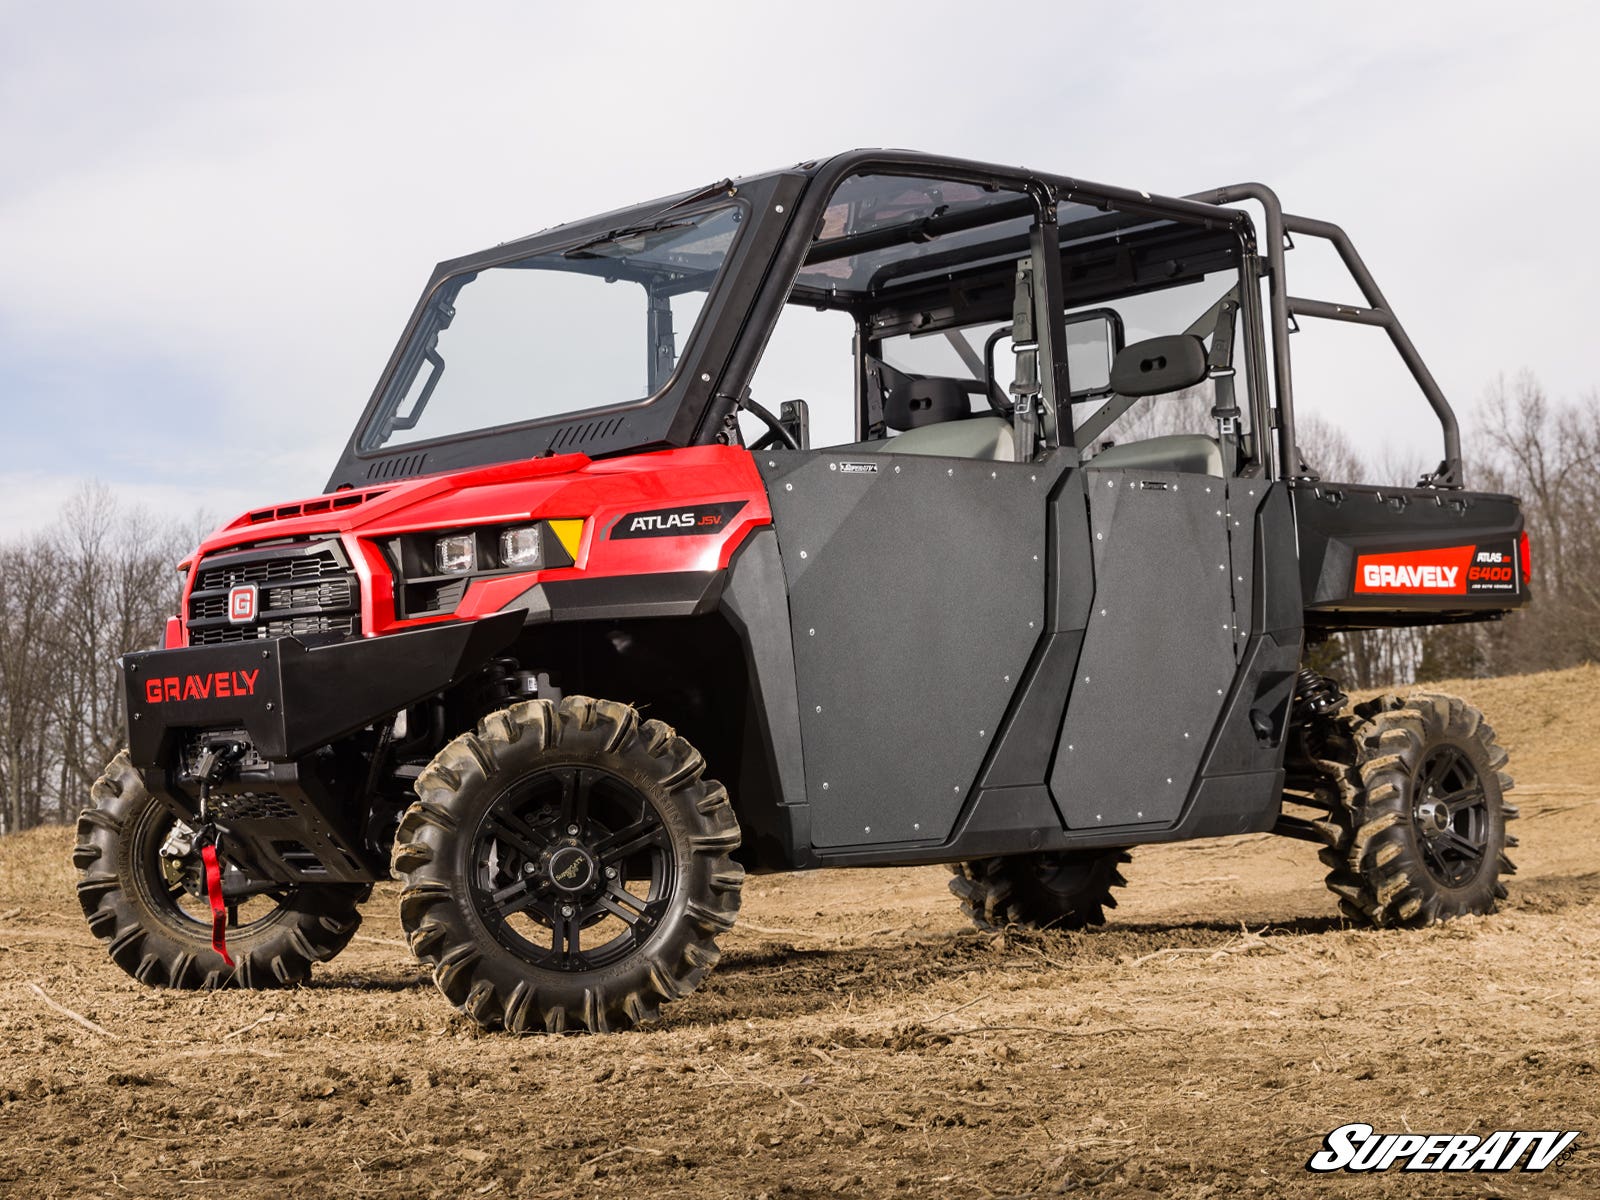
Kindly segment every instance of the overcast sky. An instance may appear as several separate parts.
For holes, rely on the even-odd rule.
[[[435,261],[626,203],[861,145],[904,146],[1042,168],[1172,194],[1253,178],[1273,184],[1289,209],[1345,224],[1464,418],[1497,374],[1531,368],[1558,397],[1593,390],[1600,238],[1579,227],[1600,191],[1600,7],[1582,4],[941,4],[316,4],[0,3],[0,401],[8,453],[0,467],[0,537],[45,524],[77,481],[92,477],[165,514],[213,513],[318,492]],[[1438,459],[1436,429],[1371,330],[1310,328],[1294,341],[1301,404],[1338,421],[1368,449],[1420,463]],[[1294,292],[1318,296],[1333,286],[1325,266],[1304,249],[1289,257]]]

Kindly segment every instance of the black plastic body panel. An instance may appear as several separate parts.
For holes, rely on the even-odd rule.
[[[452,622],[388,636],[309,647],[290,637],[127,655],[122,661],[129,716],[129,754],[151,792],[191,823],[200,817],[201,786],[184,765],[184,744],[211,731],[227,738],[242,730],[250,745],[244,760],[216,784],[207,818],[223,829],[234,862],[256,878],[295,882],[370,882],[386,875],[387,865],[363,837],[367,814],[360,804],[367,764],[343,739],[464,678],[510,644],[524,625],[522,612],[510,612],[471,622]]]
[[[745,765],[734,798],[745,836],[744,859],[756,868],[796,866],[810,858],[810,811],[807,803],[800,720],[788,600],[776,534],[769,528],[756,531],[731,560],[719,608],[739,637],[743,648],[754,720],[747,724],[742,759]],[[757,795],[767,798],[765,803],[752,802]]]
[[[1283,735],[1302,643],[1300,591],[1287,486],[1261,480],[1182,476],[1175,481],[1214,507],[1170,516],[1173,527],[1206,516],[1216,524],[1203,541],[1209,550],[1225,543],[1231,587],[1209,580],[1196,584],[1229,619],[1226,631],[1219,616],[1209,655],[1225,695],[1196,704],[1209,712],[1190,729],[1195,765],[1164,822],[1138,818],[1147,793],[1124,785],[1151,741],[1165,730],[1137,705],[1141,683],[1130,669],[1115,669],[1109,686],[1126,691],[1131,717],[1106,734],[1112,781],[1100,798],[1102,821],[1068,829],[1045,782],[1066,752],[1056,736],[1078,675],[1073,670],[1097,589],[1106,586],[1090,548],[1086,490],[1113,472],[1070,471],[1059,485],[1052,506],[1052,544],[1061,551],[1052,565],[1047,606],[1068,628],[1048,633],[1031,663],[993,752],[949,839],[939,845],[874,846],[831,851],[820,856],[827,866],[859,866],[946,862],[966,858],[1075,847],[1122,846],[1272,830],[1281,808]],[[1190,572],[1162,584],[1168,603],[1147,614],[1152,625],[1183,624]],[[1173,476],[1117,471],[1123,481],[1173,482]],[[1058,766],[1067,796],[1084,781],[1069,766]]]
[[[1086,473],[1097,587],[1049,784],[1070,829],[1175,823],[1192,790],[1203,752],[1235,674],[1233,591],[1223,479],[1169,472],[1089,469]]]
[[[1529,591],[1518,562],[1517,543],[1525,525],[1517,499],[1507,495],[1456,490],[1393,488],[1303,481],[1292,484],[1306,625],[1324,629],[1360,629],[1492,619],[1528,603]],[[1415,594],[1362,592],[1363,555],[1400,563],[1434,561],[1426,552],[1459,549],[1447,569],[1457,570],[1456,593]],[[1478,556],[1493,556],[1497,569],[1510,568],[1509,591],[1479,591],[1467,573],[1480,566]]]
[[[1022,464],[890,454],[845,454],[851,463],[869,457],[876,471],[840,471],[837,451],[761,454],[789,595],[812,843],[818,850],[907,841],[942,842],[949,837],[1041,636],[1045,620],[1048,497],[1068,462]]]
[[[132,654],[122,660],[129,717],[129,753],[135,768],[158,767],[170,761],[172,737],[188,729],[244,728],[262,759],[290,763],[418,700],[444,690],[511,643],[524,622],[521,612],[500,614],[472,622],[451,622],[387,636],[308,647],[292,637]]]

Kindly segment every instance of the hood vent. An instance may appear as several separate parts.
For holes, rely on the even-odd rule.
[[[312,499],[249,512],[242,523],[252,524],[334,512],[356,507],[384,494],[383,489],[364,492],[343,491]]]

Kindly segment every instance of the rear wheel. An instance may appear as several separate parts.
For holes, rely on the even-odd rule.
[[[73,862],[80,875],[76,891],[92,932],[105,943],[115,963],[144,984],[179,988],[274,987],[305,982],[314,963],[330,960],[348,944],[360,923],[358,905],[368,889],[361,885],[285,885],[273,892],[244,898],[230,907],[226,942],[235,966],[229,967],[211,947],[211,912],[204,895],[199,857],[183,836],[186,828],[149,792],[124,751],[115,757],[91,790],[91,804],[80,813]]]
[[[402,819],[393,854],[393,871],[402,880],[401,919],[413,950],[454,1006],[486,1027],[522,1032],[583,1027],[600,1033],[655,1018],[660,1004],[691,992],[720,957],[714,938],[733,927],[744,873],[728,856],[741,839],[726,789],[703,777],[704,761],[691,745],[660,721],[641,722],[634,709],[619,703],[571,695],[560,702],[530,701],[492,714],[442,750],[415,784],[419,798]]]
[[[1480,712],[1455,696],[1419,692],[1405,698],[1390,693],[1359,705],[1345,715],[1316,719],[1305,735],[1306,758],[1322,786],[1310,790],[1329,809],[1327,819],[1314,824],[1327,846],[1320,855],[1330,870],[1326,880],[1348,918],[1367,925],[1419,927],[1461,915],[1490,913],[1507,892],[1500,878],[1516,871],[1505,851],[1516,844],[1505,828],[1518,811],[1503,799],[1514,783],[1505,769],[1509,758]]]
[[[1118,867],[1132,860],[1125,850],[1109,849],[1041,853],[974,860],[950,865],[955,877],[948,885],[978,929],[995,930],[1011,925],[1027,928],[1075,930],[1105,924],[1105,909],[1117,907],[1113,889],[1127,884]]]

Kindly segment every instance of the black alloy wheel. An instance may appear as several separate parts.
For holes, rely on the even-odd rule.
[[[1421,691],[1405,697],[1388,693],[1354,706],[1346,712],[1318,716],[1298,732],[1288,760],[1296,802],[1324,808],[1327,816],[1310,824],[1325,845],[1319,856],[1328,868],[1327,882],[1345,916],[1363,925],[1420,927],[1463,915],[1489,913],[1508,894],[1502,880],[1516,871],[1506,851],[1517,844],[1505,825],[1519,813],[1505,798],[1514,783],[1506,768],[1510,758],[1479,710],[1457,697]]]
[[[577,972],[604,967],[639,950],[665,919],[678,879],[669,833],[652,798],[609,771],[581,763],[554,763],[521,780],[496,798],[478,826],[471,855],[474,866],[472,890],[475,905],[502,944],[535,966],[550,970]]]
[[[417,800],[402,817],[391,858],[401,884],[401,921],[412,949],[451,1003],[482,1026],[522,1033],[583,1028],[599,1033],[655,1019],[662,1004],[690,993],[720,958],[715,939],[734,925],[744,872],[728,855],[741,843],[738,823],[723,785],[704,777],[705,763],[696,749],[661,721],[645,721],[628,705],[572,695],[559,701],[528,701],[490,714],[443,749],[416,780]]]
[[[1458,888],[1470,882],[1482,868],[1490,843],[1490,820],[1487,795],[1475,765],[1459,747],[1445,744],[1434,749],[1420,765],[1413,786],[1412,820],[1425,868],[1434,879],[1445,887]]]

